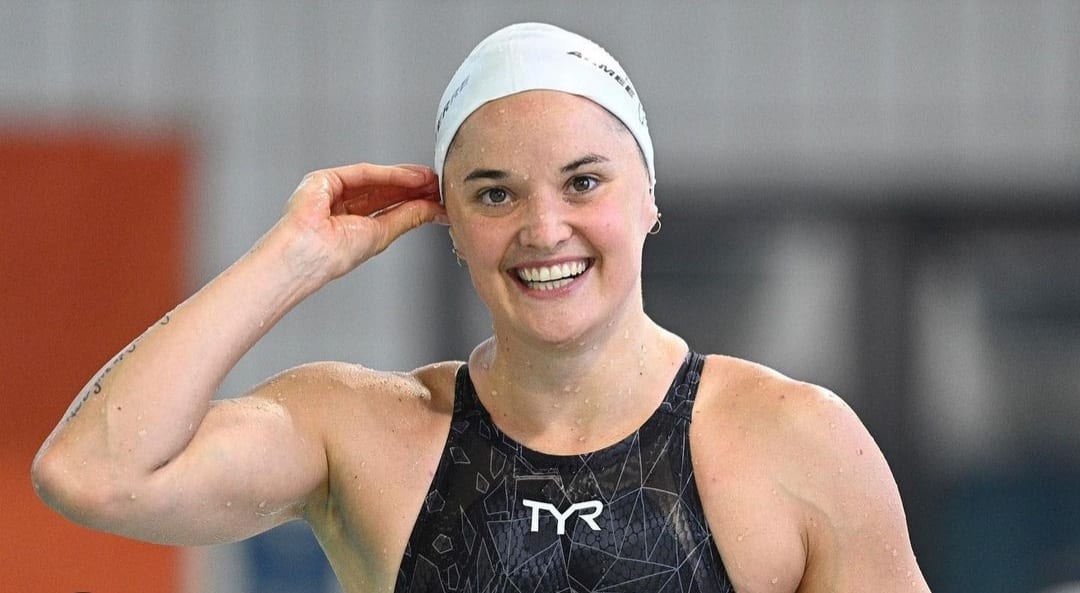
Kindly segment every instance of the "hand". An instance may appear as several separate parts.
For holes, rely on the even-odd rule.
[[[369,164],[357,164],[312,172],[306,175],[289,200],[284,215],[267,236],[285,237],[290,263],[294,264],[298,273],[327,281],[340,277],[368,259],[378,254],[405,232],[429,222],[447,223],[445,208],[439,202],[439,185],[434,172],[429,168],[417,165],[382,166]]]

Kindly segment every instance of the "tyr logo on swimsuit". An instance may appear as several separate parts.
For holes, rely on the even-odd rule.
[[[562,536],[565,532],[565,522],[572,514],[578,511],[591,511],[587,513],[583,512],[579,516],[594,532],[601,529],[594,520],[603,510],[603,505],[601,501],[595,500],[572,504],[563,514],[553,504],[525,499],[521,502],[527,507],[532,509],[531,524],[531,532],[539,532],[540,510],[546,510],[557,520],[557,534]]]

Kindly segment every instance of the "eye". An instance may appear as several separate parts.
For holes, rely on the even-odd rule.
[[[484,205],[499,205],[505,203],[509,198],[509,194],[505,188],[497,187],[492,187],[482,191],[478,194],[478,198]]]
[[[595,188],[598,185],[598,181],[594,178],[590,176],[577,176],[571,179],[570,185],[573,190],[580,193],[583,193]]]

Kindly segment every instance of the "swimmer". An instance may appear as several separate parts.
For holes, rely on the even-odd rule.
[[[435,167],[358,164],[309,173],[290,197],[284,215],[241,259],[139,336],[89,381],[36,456],[32,475],[41,497],[63,515],[90,527],[162,544],[197,545],[241,540],[291,520],[305,520],[313,529],[345,592],[428,591],[929,592],[913,553],[897,487],[881,452],[851,409],[829,391],[734,357],[700,353],[649,318],[642,303],[641,271],[643,242],[659,227],[653,147],[638,90],[616,60],[595,43],[551,25],[520,24],[501,29],[476,46],[451,80],[436,111]],[[462,362],[441,362],[403,373],[379,372],[348,362],[319,362],[288,370],[234,399],[212,400],[227,372],[292,306],[387,248],[399,235],[427,223],[447,224],[454,245],[493,321],[493,333]]]

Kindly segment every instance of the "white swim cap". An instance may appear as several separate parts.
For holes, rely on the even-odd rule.
[[[552,25],[540,23],[521,23],[508,26],[490,35],[476,46],[458,69],[443,94],[436,115],[435,171],[441,180],[448,149],[459,128],[471,113],[490,101],[528,90],[556,90],[585,97],[605,108],[622,122],[634,136],[646,163],[651,185],[655,184],[653,149],[643,106],[626,73],[614,58],[599,45],[581,36]]]

